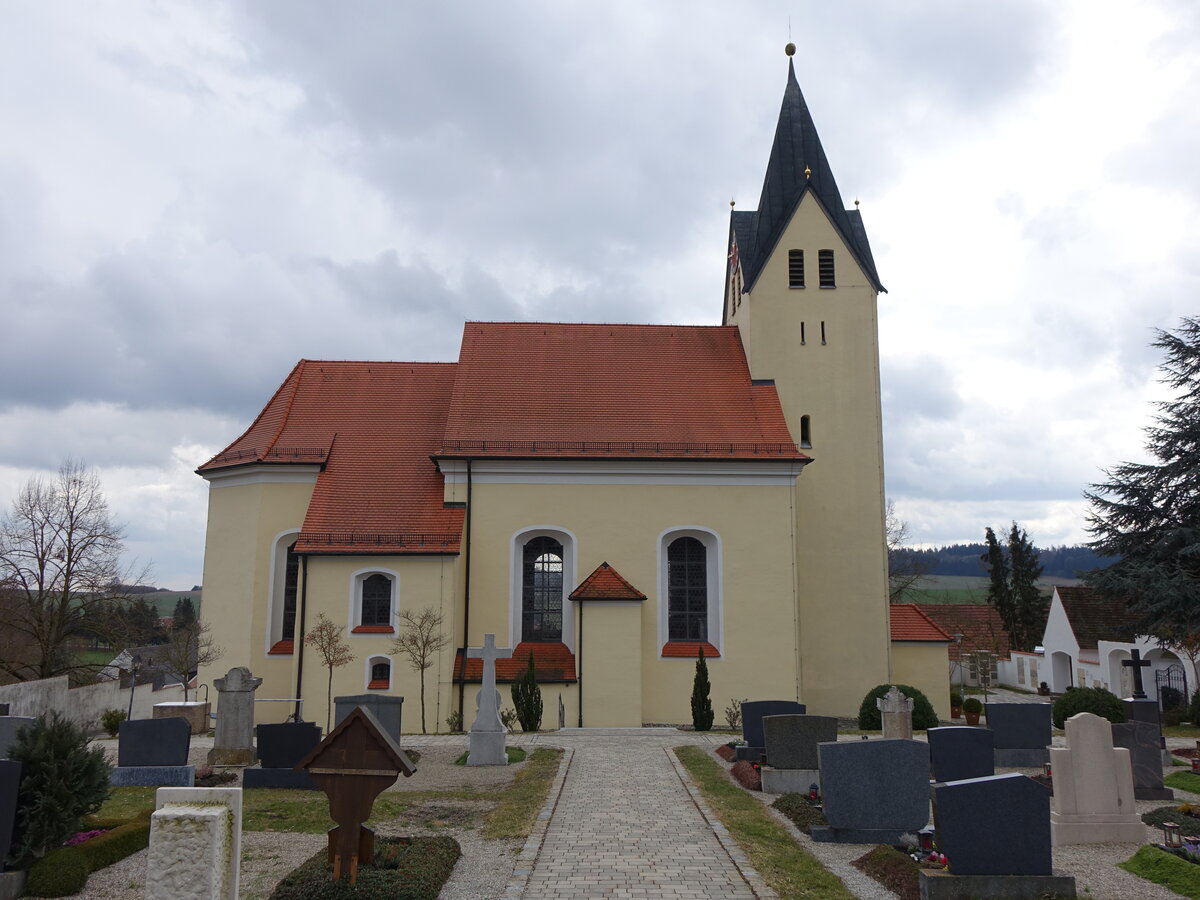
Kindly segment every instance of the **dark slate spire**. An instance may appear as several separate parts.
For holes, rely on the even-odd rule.
[[[788,79],[757,212],[734,212],[731,224],[733,234],[737,237],[745,272],[746,288],[752,290],[766,260],[770,256],[805,192],[812,190],[876,290],[882,290],[858,210],[846,210],[808,108],[796,79],[793,64],[789,57]]]

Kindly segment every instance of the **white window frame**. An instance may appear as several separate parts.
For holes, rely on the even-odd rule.
[[[722,545],[720,534],[705,526],[674,526],[661,532],[657,540],[658,626],[658,655],[660,659],[665,658],[662,654],[663,647],[669,642],[668,614],[669,610],[668,565],[668,547],[674,540],[684,537],[692,537],[704,544],[706,550],[707,580],[708,643],[712,644],[721,655],[720,660],[725,658],[723,623],[723,576]]]
[[[395,661],[391,656],[384,654],[372,654],[366,658],[364,677],[364,690],[370,690],[369,685],[373,681],[372,674],[373,666],[379,663],[386,662],[389,664],[389,674],[387,691],[391,691],[395,684]]]
[[[362,625],[362,587],[365,580],[372,575],[379,574],[388,577],[391,582],[391,592],[389,614],[389,624],[392,629],[392,636],[398,634],[399,610],[399,594],[400,574],[394,570],[378,566],[373,566],[357,570],[352,573],[350,578],[347,633],[353,638],[385,637],[388,633],[354,633],[353,629]]]
[[[571,531],[556,525],[540,525],[521,529],[513,534],[510,540],[510,558],[509,647],[516,647],[520,642],[522,633],[523,569],[523,553],[525,544],[538,537],[551,537],[563,546],[562,611],[562,641],[571,652],[575,653],[574,616],[574,604],[568,598],[577,585],[577,538]]]

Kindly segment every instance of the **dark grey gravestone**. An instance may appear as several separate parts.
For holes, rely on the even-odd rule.
[[[1160,709],[1157,701],[1152,699],[1139,699],[1127,698],[1122,701],[1125,708],[1127,719],[1131,721],[1139,721],[1158,726],[1160,725]]]
[[[1009,773],[994,776],[935,784],[933,791],[938,850],[949,858],[952,872],[957,875],[1052,875],[1050,797],[1045,788],[1024,775]]]
[[[291,769],[307,755],[309,751],[321,742],[321,728],[314,722],[294,722],[296,723],[262,724],[256,725],[256,752],[263,769]]]
[[[339,697],[335,697],[335,726],[341,723],[357,706],[362,706],[376,718],[386,733],[399,743],[401,736],[401,711],[404,697],[378,694],[363,694]]]
[[[837,742],[838,721],[836,717],[809,715],[770,715],[762,718],[767,763],[776,768],[816,770],[819,766],[817,744],[825,742]]]
[[[0,703],[0,717],[10,715],[10,703]]]
[[[299,770],[275,768],[245,768],[243,772],[243,789],[265,788],[284,789],[316,790],[317,786],[307,770]]]
[[[1048,747],[1051,742],[1051,705],[1046,703],[986,703],[987,725],[993,731],[995,752],[994,763],[996,767],[1038,767],[1049,761]]]
[[[795,701],[785,700],[766,700],[762,701],[746,701],[741,704],[743,741],[746,746],[737,748],[737,760],[747,759],[757,763],[765,751],[765,742],[762,723],[763,717],[773,715],[801,715],[806,713],[806,705]]]
[[[823,842],[899,844],[902,835],[914,833],[926,825],[929,818],[929,753],[927,744],[914,740],[886,739],[820,744],[818,749],[821,786],[828,827],[812,828],[812,839]]]
[[[930,751],[932,779],[938,782],[945,782],[994,776],[994,751],[993,734],[990,729],[964,726],[948,726],[929,729],[926,736]]]
[[[33,723],[35,719],[31,717],[9,716],[0,717],[0,759],[7,759],[11,747],[15,741],[18,731],[22,728]]]
[[[4,862],[10,851],[14,830],[18,795],[21,773],[21,763],[13,760],[0,760],[0,872],[4,872]]]
[[[127,720],[120,722],[118,740],[118,767],[187,767],[190,744],[191,730],[187,720],[177,717],[157,719]]]
[[[1159,726],[1142,721],[1131,721],[1123,723],[1112,723],[1113,746],[1129,748],[1133,774],[1135,800],[1174,800],[1174,792],[1164,786]]]
[[[195,765],[169,765],[167,766],[143,766],[113,767],[110,773],[110,786],[153,786],[176,787],[194,787]],[[175,719],[178,721],[188,725],[184,719]]]

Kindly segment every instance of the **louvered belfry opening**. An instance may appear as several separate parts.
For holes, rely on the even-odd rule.
[[[803,250],[790,250],[788,258],[789,288],[805,288],[804,260],[804,254]]]
[[[834,250],[819,250],[819,270],[820,286],[823,288],[831,288],[836,286],[835,278],[834,257]]]

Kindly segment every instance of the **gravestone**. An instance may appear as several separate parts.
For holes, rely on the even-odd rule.
[[[881,714],[882,728],[882,738],[887,739],[901,739],[908,740],[913,738],[912,717],[914,700],[904,695],[894,684],[883,697],[876,699],[875,703]]]
[[[499,716],[500,696],[495,686],[495,659],[512,657],[512,648],[496,648],[494,634],[485,634],[484,648],[467,648],[467,658],[481,658],[483,662],[482,684],[476,698],[477,713],[470,730],[470,748],[467,765],[507,765],[505,739],[507,731]]]
[[[22,728],[33,723],[35,719],[31,717],[15,716],[2,716],[0,720],[0,759],[7,759],[12,745],[15,741],[18,731]]]
[[[151,898],[168,897],[174,900],[237,900],[239,885],[242,818],[242,790],[238,788],[161,788],[156,793],[156,810],[152,816],[146,872],[146,896]]]
[[[1174,792],[1164,786],[1160,729],[1157,723],[1153,724],[1141,721],[1131,721],[1123,723],[1112,723],[1113,746],[1129,749],[1134,785],[1134,795],[1136,800],[1174,800]]]
[[[776,715],[801,715],[806,713],[806,705],[792,700],[764,700],[741,702],[743,745],[736,749],[736,760],[747,760],[757,763],[765,753],[765,741],[762,720],[765,716]]]
[[[172,717],[163,719],[124,720],[120,723],[118,734],[118,764],[110,772],[110,784],[117,786],[144,785],[161,785],[189,787],[194,784],[195,766],[188,765],[191,731],[188,722],[181,718]]]
[[[328,832],[328,848],[333,867],[333,881],[347,874],[352,885],[356,882],[358,865],[373,863],[374,832],[363,824],[369,819],[375,798],[394,783],[399,775],[410,776],[416,768],[366,708],[356,707],[319,745],[311,750],[296,766],[297,770],[306,769],[329,800],[330,816],[338,825]]]
[[[280,788],[314,790],[318,787],[306,770],[295,770],[295,766],[321,742],[321,728],[314,722],[300,722],[295,723],[261,724],[256,726],[256,746],[261,768],[246,768],[243,773],[243,785],[244,789],[267,788]]]
[[[202,701],[188,701],[186,702],[166,702],[154,704],[152,714],[154,718],[180,717],[188,721],[193,735],[205,733],[210,729],[210,703]]]
[[[994,753],[993,734],[990,729],[966,726],[948,726],[929,729],[926,734],[930,752],[932,778],[936,782],[946,782],[987,777],[994,775]]]
[[[399,744],[401,737],[401,716],[404,697],[373,693],[335,697],[335,726],[345,719],[353,709],[360,706],[368,710],[388,735]]]
[[[775,715],[762,718],[766,754],[768,766],[761,769],[762,790],[767,793],[807,792],[812,784],[820,784],[819,773],[818,744],[825,742],[837,742],[837,717],[800,715]]]
[[[1145,842],[1145,827],[1136,811],[1129,749],[1114,746],[1111,725],[1107,720],[1090,713],[1079,713],[1065,722],[1067,747],[1051,749],[1053,794],[1051,817],[1052,841],[1055,846],[1089,843]]]
[[[1157,700],[1147,699],[1126,698],[1122,700],[1128,722],[1144,722],[1153,726],[1158,736],[1161,759],[1161,767],[1165,770],[1173,766],[1171,754],[1167,748],[1165,739],[1162,735],[1161,730],[1160,708]],[[1136,762],[1135,764],[1135,785],[1136,783]]]
[[[993,733],[995,754],[994,763],[996,767],[1042,767],[1049,759],[1048,748],[1052,739],[1051,704],[1032,702],[1019,703],[986,703],[987,724]]]
[[[819,744],[818,750],[822,795],[828,827],[813,827],[811,834],[813,840],[823,842],[900,844],[902,835],[915,833],[929,823],[929,748],[924,742],[888,739]]]
[[[938,850],[948,858],[950,871],[932,872],[921,870],[921,897],[933,899],[965,897],[1035,898],[1044,896],[1075,897],[1075,878],[1053,874],[1048,792],[1025,775],[1009,774],[940,783],[934,786],[934,814]]]
[[[10,851],[14,831],[22,764],[18,761],[3,759],[0,763],[0,873],[5,872],[5,863]]]
[[[213,683],[219,694],[214,745],[207,758],[209,764],[216,766],[249,766],[255,762],[255,752],[253,743],[254,693],[261,684],[263,679],[254,677],[247,667],[234,667],[222,678],[215,679]]]
[[[0,703],[0,717],[6,716],[10,715],[10,703]]]

